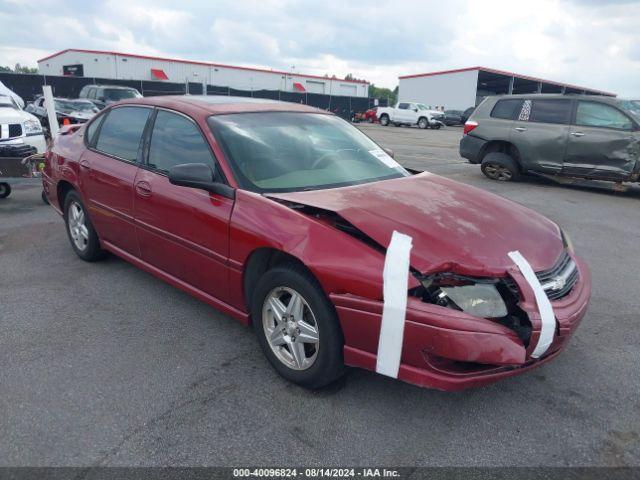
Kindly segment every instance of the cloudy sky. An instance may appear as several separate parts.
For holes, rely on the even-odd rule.
[[[479,65],[615,92],[626,97],[640,98],[640,1],[569,0],[503,1],[397,1],[324,0],[320,2],[275,0],[196,1],[130,0],[99,1],[51,0],[32,1],[0,0],[0,65],[24,64],[36,67],[37,59],[59,50],[70,48],[109,50],[289,70],[293,67],[300,73],[344,75],[350,73],[380,86],[395,87],[399,75]]]

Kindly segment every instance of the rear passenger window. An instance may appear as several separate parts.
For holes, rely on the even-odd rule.
[[[161,171],[166,172],[173,166],[186,163],[203,163],[214,167],[213,157],[207,143],[196,124],[184,116],[162,110],[159,110],[155,121],[149,149],[149,166]]]
[[[490,115],[490,116],[494,118],[505,119],[514,119],[516,116],[516,112],[519,112],[522,104],[522,100],[512,99],[505,100],[499,100],[494,107]]]
[[[560,124],[569,124],[571,115],[571,100],[539,100],[535,99],[531,101],[531,107],[528,120],[532,122]]]
[[[150,113],[152,109],[139,107],[119,107],[111,110],[104,121],[96,145],[96,149],[100,151],[128,161],[136,161],[144,128]]]
[[[405,109],[405,110],[409,109],[409,104],[407,103],[400,103],[398,106],[399,109]]]

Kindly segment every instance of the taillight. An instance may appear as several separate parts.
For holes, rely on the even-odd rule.
[[[469,133],[475,129],[478,125],[478,122],[470,120],[464,124],[464,128],[463,133],[465,135]]]

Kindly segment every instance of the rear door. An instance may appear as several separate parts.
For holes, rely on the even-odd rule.
[[[525,99],[519,112],[512,125],[510,140],[517,148],[520,154],[523,167],[528,170],[550,173],[558,173],[562,171],[564,158],[568,139],[573,104],[571,99]]]
[[[150,133],[145,164],[140,170],[135,180],[135,216],[136,228],[143,260],[184,282],[222,301],[228,300],[227,262],[229,253],[228,228],[234,200],[199,189],[173,185],[168,181],[167,172],[174,165],[189,163],[203,163],[220,172],[215,158],[206,139],[196,122],[183,114],[158,108]]]
[[[633,171],[638,157],[637,150],[638,139],[634,137],[634,121],[621,110],[611,105],[595,101],[587,101],[579,100],[577,104],[574,124],[571,128],[563,171],[567,175],[585,176],[590,178],[608,180],[625,180]]]
[[[130,254],[140,256],[133,221],[133,185],[142,155],[142,144],[143,132],[152,111],[151,107],[137,106],[120,106],[112,109],[105,114],[98,117],[88,126],[86,136],[87,148],[80,160],[80,183],[83,196],[88,203],[91,219],[101,239]]]

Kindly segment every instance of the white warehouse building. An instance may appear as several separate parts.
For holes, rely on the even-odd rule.
[[[164,58],[114,52],[74,49],[67,49],[38,60],[39,73],[43,75],[59,75],[126,80],[150,80],[180,83],[188,82],[227,87],[240,90],[276,90],[294,92],[303,92],[342,96],[368,97],[369,82],[358,80],[349,80],[297,73],[248,67],[225,65],[215,63]]]
[[[474,67],[404,76],[399,76],[399,100],[405,102],[418,102],[433,106],[441,106],[448,110],[463,110],[478,105],[486,96],[514,94],[547,93],[573,93],[612,96],[617,96],[612,93],[534,77],[493,69],[478,66]]]

